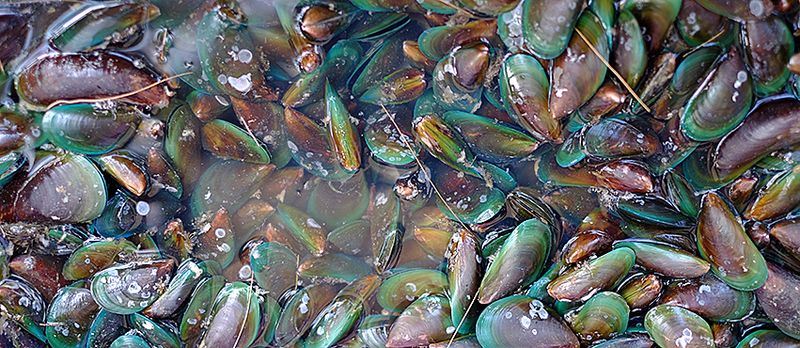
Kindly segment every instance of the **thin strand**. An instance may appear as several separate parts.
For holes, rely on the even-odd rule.
[[[473,295],[473,298],[468,306],[455,330],[450,338],[448,342],[447,348],[449,348],[452,344],[460,329],[464,323],[472,307],[478,298],[477,293]]]
[[[170,81],[180,77],[192,74],[192,72],[190,71],[168,77],[136,90],[129,92],[113,96],[100,98],[86,98],[66,100],[57,100],[48,105],[47,109],[50,109],[56,106],[65,104],[94,103],[117,100],[129,97],[137,94]]]
[[[693,48],[682,54],[680,55],[684,57],[685,57],[695,52],[706,45],[712,42],[713,42],[725,33],[725,31],[721,31],[716,34],[701,44]]]
[[[596,49],[579,29],[575,28],[576,33],[577,33],[594,54],[595,56],[599,58],[602,62],[617,78],[624,86],[628,91],[645,110],[649,113],[652,111],[625,80]]]

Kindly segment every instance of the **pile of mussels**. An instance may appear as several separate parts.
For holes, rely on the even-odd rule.
[[[800,36],[799,0],[118,0],[112,1],[7,1],[0,6],[0,344],[4,347],[675,347],[800,347],[800,74],[800,54],[795,56],[795,36]]]

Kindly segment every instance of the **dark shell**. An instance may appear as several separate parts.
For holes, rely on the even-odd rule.
[[[666,289],[660,303],[679,306],[690,310],[710,320],[717,321],[739,321],[749,316],[755,310],[755,296],[750,292],[740,291],[732,288],[715,276],[709,274],[700,278],[675,282],[670,284]]]
[[[800,293],[797,292],[800,287],[800,277],[782,268],[771,263],[768,263],[768,274],[767,281],[764,286],[755,291],[758,301],[760,307],[781,331],[790,336],[796,339],[800,339]]]
[[[748,169],[759,160],[774,150],[780,149],[800,141],[800,102],[792,98],[780,98],[768,100],[758,105],[739,127],[721,140],[714,151],[709,168],[715,181],[729,182]]]
[[[711,263],[713,272],[732,287],[739,290],[750,291],[760,288],[767,279],[767,265],[763,257],[746,233],[739,219],[721,197],[714,193],[709,193],[704,197],[697,223],[697,243],[701,256]]]
[[[110,97],[141,89],[156,82],[157,78],[147,71],[136,67],[130,59],[119,55],[103,51],[89,53],[80,53],[53,55],[46,56],[25,69],[16,80],[17,92],[26,103],[39,110],[45,109],[50,104],[60,100]],[[139,105],[164,107],[168,104],[168,96],[164,86],[147,89],[122,100]],[[95,81],[87,84],[86,81]]]

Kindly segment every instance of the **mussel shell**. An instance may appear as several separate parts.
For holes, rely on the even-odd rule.
[[[327,232],[320,223],[304,212],[294,207],[284,204],[279,204],[277,208],[277,216],[280,220],[288,229],[294,239],[305,247],[312,254],[318,256],[322,255],[325,250]]]
[[[90,53],[75,53],[48,55],[41,58],[21,72],[16,81],[17,93],[24,102],[36,110],[42,110],[52,103],[63,100],[110,97],[141,89],[156,82],[156,78],[144,69],[137,68],[131,60],[118,54],[105,51],[95,51]],[[169,102],[165,87],[151,88],[122,99],[124,101],[140,105],[164,107]],[[87,84],[86,81],[95,81]]]
[[[665,198],[678,208],[680,212],[690,217],[696,218],[699,213],[700,207],[700,200],[698,196],[694,191],[689,184],[681,175],[674,171],[667,171],[662,178],[662,190]]]
[[[742,339],[737,347],[768,348],[777,348],[781,347],[790,348],[795,348],[800,347],[800,341],[799,341],[788,336],[777,330],[757,330],[749,334]]]
[[[440,271],[428,269],[409,269],[411,270],[402,271],[392,275],[384,280],[379,288],[376,296],[379,304],[385,309],[392,312],[400,312],[417,299],[425,296],[429,294],[445,294],[448,288],[448,281],[446,275]]]
[[[369,253],[370,249],[370,243],[369,238],[365,238],[369,235],[370,222],[366,220],[361,219],[352,221],[332,230],[327,237],[328,243],[332,245],[340,251],[352,255],[364,255]]]
[[[203,148],[221,159],[228,159],[257,164],[270,164],[270,156],[266,149],[256,140],[244,130],[233,124],[223,120],[217,119],[204,124],[201,129],[201,143]]]
[[[142,115],[135,109],[122,107],[109,110],[99,109],[90,104],[75,104],[58,106],[45,112],[42,122],[42,129],[52,143],[66,150],[83,154],[101,154],[121,146],[132,137]]]
[[[26,331],[41,341],[46,342],[45,329],[41,329],[41,324],[45,322],[46,308],[46,304],[40,293],[28,283],[20,278],[15,277],[11,277],[0,280],[0,303],[4,308],[3,312],[8,314],[13,322]]]
[[[780,91],[786,83],[790,75],[787,65],[795,48],[793,37],[789,28],[783,19],[779,17],[771,17],[763,20],[747,21],[742,26],[741,39],[744,49],[744,54],[750,71],[754,80],[756,92],[760,95],[768,95]]]
[[[324,91],[326,79],[334,83],[338,83],[349,75],[357,66],[359,59],[363,57],[363,49],[357,42],[350,40],[342,40],[333,45],[326,56],[325,61],[322,66],[311,72],[299,75],[294,81],[284,94],[281,101],[284,106],[295,108],[307,105],[318,100],[324,95]]]
[[[561,126],[550,111],[548,105],[548,92],[550,85],[547,74],[539,61],[530,55],[522,54],[516,54],[506,58],[502,64],[499,77],[500,92],[507,112],[516,122],[537,139],[559,142],[561,138]]]
[[[403,29],[410,21],[409,16],[405,13],[382,12],[380,13],[362,13],[360,17],[356,18],[348,29],[346,34],[348,38],[355,40],[362,40],[366,41],[383,38]]]
[[[475,45],[458,48],[440,60],[434,69],[432,83],[432,87],[434,99],[443,105],[446,109],[474,112],[480,107],[483,88],[483,83],[486,77],[491,57],[491,52],[486,44],[480,43]]]
[[[223,96],[208,94],[198,90],[194,90],[185,97],[185,101],[190,107],[195,116],[203,122],[207,122],[215,119],[229,109],[234,98],[232,97],[230,101]]]
[[[325,87],[325,115],[328,122],[328,130],[333,151],[340,164],[345,170],[352,171],[357,171],[361,165],[361,144],[356,129],[351,121],[351,116],[339,94],[328,81]]]
[[[151,346],[167,348],[177,348],[181,347],[178,337],[175,332],[173,332],[169,326],[164,325],[138,313],[134,313],[129,317],[129,321],[132,328],[138,331],[139,333]]]
[[[547,184],[571,187],[598,187],[635,193],[652,192],[654,184],[648,168],[643,162],[622,159],[597,165],[577,166],[573,168],[563,168],[556,162],[552,153],[546,153],[534,163],[534,171],[540,182]]]
[[[0,59],[4,62],[9,62],[13,59],[18,56],[21,51],[29,44],[31,30],[31,24],[28,17],[17,11],[9,9],[0,14],[2,26],[0,26],[0,48]]]
[[[94,164],[84,156],[68,153],[62,154],[39,152],[35,161],[27,176],[17,175],[2,191],[0,198],[0,219],[6,221],[39,221],[43,222],[56,220],[60,223],[74,223],[87,222],[100,216],[106,203],[106,186],[102,175]]]
[[[554,243],[548,226],[543,222],[537,219],[529,219],[518,225],[510,235],[487,268],[478,291],[478,301],[483,304],[489,304],[512,293],[520,288],[525,287],[536,278],[541,271],[550,252],[551,244]]]
[[[645,332],[645,334],[634,332],[621,335],[593,346],[595,348],[651,348],[655,344]]]
[[[692,46],[697,46],[706,42],[719,32],[731,28],[730,21],[724,17],[708,10],[702,6],[695,0],[683,0],[675,24],[681,36],[685,42]]]
[[[790,194],[800,189],[800,164],[787,171],[778,174],[771,178],[752,200],[750,204],[744,212],[742,217],[761,221],[776,218],[786,214],[795,209],[800,202],[796,194]]]
[[[259,99],[276,100],[278,95],[266,83],[264,73],[270,67],[259,64],[260,60],[255,54],[256,50],[251,38],[241,25],[234,23],[232,18],[228,18],[228,14],[235,11],[225,7],[211,11],[203,17],[198,26],[203,29],[197,31],[197,51],[204,74],[215,88],[233,97],[251,100]]]
[[[178,309],[188,300],[191,293],[199,282],[205,278],[209,273],[205,268],[204,262],[198,263],[191,259],[187,259],[180,264],[163,294],[152,304],[141,312],[151,318],[167,318],[178,312]]]
[[[644,325],[654,342],[661,347],[668,348],[688,347],[690,343],[692,347],[715,347],[712,332],[708,323],[700,316],[684,308],[670,305],[660,305],[649,310],[646,315],[644,321]]]
[[[201,280],[196,286],[191,295],[188,303],[180,318],[179,331],[179,335],[182,342],[194,342],[201,334],[206,324],[206,320],[211,310],[215,300],[220,290],[224,287],[226,282],[224,277],[217,275]]]
[[[403,58],[403,40],[406,35],[397,35],[397,37],[390,38],[373,46],[365,55],[359,55],[360,61],[350,77],[351,82],[351,89],[354,96],[360,98],[373,86],[380,85],[384,78],[402,66]]]
[[[270,162],[280,168],[284,166],[290,161],[291,157],[286,141],[286,137],[280,122],[283,118],[284,109],[280,104],[271,102],[265,102],[261,103],[232,98],[231,103],[238,120],[246,130],[266,145],[270,158]]]
[[[196,169],[203,164],[203,155],[201,147],[201,122],[193,115],[189,106],[182,104],[175,107],[170,114],[167,126],[167,133],[164,143],[164,149],[169,158],[174,165],[176,170],[180,176],[184,192],[188,192],[203,173]]]
[[[767,242],[771,239],[775,240],[788,251],[796,256],[800,254],[800,239],[797,237],[800,236],[800,224],[797,218],[782,220],[770,226],[768,231]]]
[[[648,51],[655,52],[659,49],[667,36],[671,27],[677,16],[681,7],[681,0],[637,0],[633,1],[626,1],[622,7],[622,10],[632,12],[643,29],[643,34],[648,44]]]
[[[188,202],[193,217],[198,218],[205,214],[212,214],[220,209],[224,209],[230,212],[235,212],[259,189],[259,185],[275,169],[274,165],[264,165],[247,163],[236,161],[222,161],[214,164],[205,171],[196,183]]]
[[[797,120],[800,115],[800,102],[793,98],[776,98],[767,100],[757,106],[754,110],[737,129],[721,140],[714,150],[713,157],[710,161],[709,171],[714,182],[720,182],[724,184],[731,181],[743,173],[759,160],[771,152],[798,142],[800,131],[800,124]],[[692,178],[688,174],[687,179]]]
[[[369,190],[366,177],[362,173],[358,173],[348,180],[340,182],[336,181],[320,181],[316,187],[310,193],[307,210],[312,217],[330,229],[334,229],[361,218],[369,206]]]
[[[399,347],[422,346],[448,339],[455,330],[455,325],[450,316],[450,307],[448,299],[441,295],[429,295],[417,299],[408,306],[393,323],[385,347]]]
[[[92,226],[95,231],[102,236],[115,238],[126,237],[144,230],[143,216],[147,214],[140,214],[149,210],[149,205],[140,204],[126,194],[121,191],[117,191],[108,201],[102,215],[93,221]]]
[[[684,101],[689,98],[702,82],[722,52],[722,48],[716,45],[700,46],[695,50],[687,54],[677,67],[670,83],[670,101],[678,106],[683,106]]]
[[[725,201],[718,195],[714,193],[708,193],[703,199],[700,213],[697,224],[697,242],[699,251],[702,257],[711,263],[713,272],[729,285],[738,290],[750,291],[760,288],[765,282],[767,278],[767,265],[762,255],[747,235],[740,221]]]
[[[224,286],[217,295],[213,305],[208,313],[208,323],[199,345],[203,347],[227,347],[231,348],[248,347],[256,339],[262,315],[255,290],[243,282],[234,282]]]
[[[636,253],[636,263],[647,269],[666,276],[677,278],[694,278],[699,277],[707,273],[710,268],[710,264],[704,260],[690,253],[667,244],[646,240],[624,240],[615,242],[613,247],[628,247]]]
[[[720,138],[738,126],[749,112],[753,101],[753,81],[745,67],[743,60],[735,48],[719,58],[714,68],[709,72],[704,81],[688,101],[681,116],[681,129],[688,138],[698,141],[708,141]]]
[[[798,291],[800,288],[800,277],[789,271],[771,263],[768,263],[768,277],[765,285],[755,291],[758,301],[760,307],[778,328],[786,334],[796,339],[800,339],[800,298]]]
[[[91,292],[94,299],[102,308],[110,312],[120,314],[129,314],[139,312],[157,300],[166,287],[158,284],[165,284],[170,279],[175,263],[172,259],[136,263],[130,263],[107,268],[94,275],[91,285]]]
[[[305,343],[307,348],[320,348],[330,346],[344,337],[356,324],[364,309],[364,303],[373,293],[380,284],[380,278],[376,275],[368,275],[349,284],[339,292],[335,298],[320,312],[314,320]]]
[[[709,320],[718,321],[738,321],[750,315],[755,310],[755,297],[753,293],[733,289],[715,276],[709,274],[696,279],[685,280],[670,284],[666,289],[660,303],[678,306],[691,310]]]
[[[625,220],[652,226],[656,226],[668,228],[686,228],[690,226],[691,221],[685,216],[681,214],[668,202],[656,196],[647,195],[643,196],[635,196],[621,199],[618,203],[615,211]]]
[[[569,42],[568,49],[554,60],[551,67],[552,71],[549,107],[555,119],[559,120],[564,118],[577,109],[591,98],[603,83],[607,69],[598,56],[591,51],[580,35],[573,35]],[[579,18],[575,30],[580,30],[588,41],[603,58],[608,62],[610,50],[608,38],[602,23],[592,12],[586,11]],[[558,2],[558,6],[563,6],[564,2]]]
[[[489,2],[485,2],[472,0],[458,0],[458,3],[464,8],[485,15],[496,16],[501,14],[507,12],[517,6],[520,0],[502,0]]]
[[[195,224],[198,230],[193,243],[193,252],[196,257],[202,260],[212,260],[219,263],[224,267],[228,267],[234,259],[236,246],[236,236],[235,232],[232,228],[230,217],[226,209],[221,208],[212,214],[204,214]]]
[[[452,236],[446,255],[447,261],[447,275],[450,297],[451,319],[459,328],[459,333],[469,333],[475,320],[474,311],[470,313],[470,304],[472,304],[479,289],[481,276],[482,260],[479,239],[473,232],[462,230]]]
[[[375,314],[364,317],[361,322],[358,328],[357,336],[368,348],[378,348],[385,347],[388,340],[389,332],[397,316],[391,315],[386,315]]]
[[[644,274],[640,273],[631,276],[622,283],[617,291],[625,300],[632,311],[634,311],[646,308],[658,298],[662,295],[662,282],[659,277],[653,274]]]
[[[552,59],[557,57],[566,49],[581,11],[582,3],[577,0],[570,0],[557,2],[547,1],[524,0],[522,4],[522,17],[521,28],[526,45],[532,53],[543,59]]]
[[[297,110],[290,108],[286,108],[284,114],[283,125],[288,141],[288,146],[294,160],[312,174],[328,180],[344,180],[352,176],[354,172],[344,169],[339,162],[334,153],[334,149],[330,142],[330,138],[325,129],[321,127],[311,119]]]
[[[656,152],[658,145],[658,140],[654,134],[645,130],[640,129],[622,118],[611,117],[602,119],[600,122],[588,128],[584,134],[583,139],[583,144],[585,152],[591,156],[602,158],[641,157],[648,157],[652,155]]]
[[[563,301],[576,301],[586,299],[601,290],[612,288],[618,284],[633,266],[636,256],[633,250],[629,248],[617,248],[585,264],[580,265],[563,273],[551,282],[547,287],[548,293],[555,299]]]
[[[376,116],[377,120],[375,122],[369,123],[364,131],[364,140],[372,155],[375,158],[387,164],[398,166],[404,166],[414,162],[414,157],[419,151],[419,145],[413,141],[413,136],[410,119],[411,113],[403,109],[394,110],[386,109],[391,113],[388,115],[381,110]]]
[[[547,307],[540,301],[527,296],[510,296],[494,302],[484,309],[478,319],[476,326],[476,336],[481,346],[494,348],[531,346],[553,348],[557,347],[570,348],[580,347],[578,339],[575,335],[556,313]]]
[[[340,253],[327,253],[321,256],[308,258],[299,265],[297,271],[300,276],[313,282],[318,283],[323,282],[336,283],[340,282],[347,283],[351,282],[364,276],[371,273],[372,269],[369,265],[360,258]]]
[[[567,313],[565,318],[569,323],[572,329],[580,339],[586,342],[591,342],[606,339],[623,332],[627,329],[630,310],[625,300],[619,295],[613,292],[600,292],[593,296],[581,307],[573,312]]]
[[[249,263],[252,269],[257,284],[267,291],[265,292],[274,298],[278,298],[288,289],[296,285],[296,273],[299,261],[299,257],[287,247],[277,242],[267,242],[257,245],[250,253],[250,259]]]
[[[118,337],[113,341],[109,348],[149,348],[150,346],[145,339],[140,336],[136,334],[129,333]]]
[[[51,302],[59,289],[69,284],[69,282],[61,273],[63,263],[61,259],[45,255],[30,254],[26,255],[17,255],[9,260],[1,260],[6,256],[0,256],[0,268],[7,267],[6,271],[0,270],[0,278],[7,278],[9,269],[14,274],[26,280],[37,290],[38,290],[46,301]],[[0,241],[0,248],[4,249],[1,254],[9,253],[9,247],[4,241]]]
[[[324,284],[316,284],[297,290],[289,299],[284,306],[284,308],[277,320],[277,325],[275,329],[275,343],[280,346],[286,346],[299,339],[310,328],[312,321],[319,313],[335,296],[337,292],[335,286]]]
[[[112,177],[122,187],[136,197],[140,197],[150,191],[150,174],[144,159],[140,158],[139,156],[125,150],[117,150],[95,157],[95,160],[101,169]]]
[[[311,5],[300,7],[296,7],[298,24],[301,32],[306,38],[317,44],[324,44],[348,27],[357,12],[348,2],[334,2],[326,4],[324,3]]]
[[[418,38],[418,44],[421,51],[429,58],[436,61],[441,59],[455,48],[465,46],[471,43],[477,42],[494,36],[497,31],[497,21],[494,19],[486,19],[484,20],[474,20],[462,25],[450,26],[441,26],[433,27],[422,32]]]
[[[113,341],[118,337],[122,335],[126,332],[125,323],[125,316],[113,313],[100,309],[94,317],[86,336],[86,346],[89,348],[104,348],[110,346]]]
[[[763,19],[771,14],[774,6],[772,1],[762,0],[753,0],[748,2],[744,1],[730,0],[695,0],[701,5],[710,11],[740,22],[747,20],[756,20]]]
[[[369,210],[367,211],[371,214],[370,225],[370,240],[371,252],[375,269],[380,273],[392,268],[396,264],[401,253],[403,237],[405,233],[405,229],[401,223],[401,208],[399,198],[393,193],[389,187],[376,187],[372,191]]]
[[[415,100],[425,92],[427,85],[424,71],[414,68],[402,68],[384,77],[382,81],[366,90],[359,99],[362,102],[377,105],[391,105],[404,104]]]
[[[617,33],[614,38],[615,40],[613,49],[611,53],[613,65],[623,77],[629,86],[636,86],[642,78],[645,72],[647,65],[647,49],[642,30],[639,25],[638,21],[630,11],[622,11],[619,15],[615,29]]]
[[[414,226],[413,228],[414,238],[423,250],[431,256],[438,258],[444,258],[448,248],[449,243],[455,232],[455,231],[448,228],[442,228],[434,226]],[[437,213],[444,217],[443,212],[437,208],[433,207]],[[421,208],[424,209],[429,209],[430,206]]]
[[[276,300],[269,296],[260,298],[261,322],[258,327],[257,332],[257,337],[253,345],[258,346],[263,346],[273,342],[276,332],[278,320],[282,310],[280,305]]]
[[[63,267],[63,274],[66,279],[73,280],[88,278],[97,272],[111,266],[115,262],[126,258],[133,255],[137,249],[135,245],[127,240],[123,239],[96,241],[80,247],[70,254]]]
[[[582,142],[583,136],[583,131],[579,130],[570,134],[557,150],[554,156],[556,163],[560,166],[565,168],[567,167],[571,167],[579,163],[588,156],[584,150]]]
[[[494,119],[459,111],[449,111],[442,115],[443,120],[456,130],[479,158],[494,163],[506,163],[522,159],[530,155],[538,146],[538,142],[528,135]]]
[[[16,174],[22,170],[27,161],[27,160],[24,156],[17,152],[11,152],[4,155],[0,157],[0,188],[12,180]]]
[[[565,262],[572,264],[590,257],[591,255],[604,253],[610,250],[613,242],[618,239],[623,237],[623,233],[619,225],[619,221],[613,217],[605,209],[595,209],[582,220],[574,236],[568,240],[562,248],[561,254]]]
[[[126,46],[135,44],[139,26],[159,16],[160,12],[158,7],[148,4],[112,3],[106,4],[86,4],[75,9],[65,21],[55,23],[56,30],[49,34],[53,36],[50,42],[62,52],[72,52],[86,50],[103,45],[118,46]]]

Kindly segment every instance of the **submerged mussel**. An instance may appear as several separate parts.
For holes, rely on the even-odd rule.
[[[116,1],[6,1],[0,8],[0,347],[221,347],[492,347],[576,348],[581,347],[799,347],[800,338],[800,57],[794,37],[800,36],[800,3],[796,0],[172,0]]]

